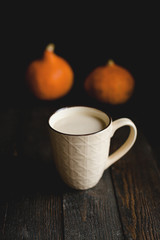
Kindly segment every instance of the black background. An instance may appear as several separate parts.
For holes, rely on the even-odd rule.
[[[150,142],[154,146],[158,146],[159,130],[159,66],[158,19],[157,6],[153,4],[137,5],[133,3],[125,4],[113,2],[112,5],[108,2],[103,3],[98,1],[94,3],[92,2],[85,3],[55,2],[42,4],[32,5],[23,4],[23,6],[12,4],[4,7],[4,15],[2,20],[1,37],[2,42],[1,47],[1,68],[2,72],[0,93],[1,97],[1,108],[16,107],[31,107],[32,104],[51,104],[59,106],[81,104],[85,104],[107,109],[115,118],[123,116],[132,118],[144,132]],[[29,92],[25,83],[25,72],[28,65],[31,61],[41,57],[46,46],[50,42],[55,43],[55,50],[56,54],[66,59],[72,67],[75,75],[73,88],[69,94],[63,98],[55,101],[46,102],[35,99]],[[96,67],[104,64],[110,59],[112,59],[118,64],[129,70],[135,78],[136,85],[134,93],[132,97],[126,104],[115,106],[99,103],[87,96],[83,88],[84,78]]]

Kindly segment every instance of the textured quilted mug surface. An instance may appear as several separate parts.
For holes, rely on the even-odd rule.
[[[133,144],[136,138],[136,128],[133,122],[129,119],[125,118],[120,119],[116,121],[112,122],[106,114],[96,109],[85,107],[72,107],[70,108],[65,108],[60,111],[55,112],[49,119],[51,141],[53,152],[54,161],[58,171],[64,182],[73,188],[82,190],[87,189],[93,187],[98,183],[102,176],[105,169],[115,162],[129,150]],[[73,134],[68,134],[54,130],[54,122],[59,121],[63,116],[65,121],[65,116],[67,112],[72,110],[76,112],[79,110],[85,110],[88,114],[90,110],[98,114],[102,113],[104,119],[105,117],[108,124],[103,130],[94,133],[88,134],[81,134],[77,135]],[[108,157],[109,153],[110,144],[110,140],[116,130],[121,127],[126,125],[130,126],[130,133],[128,138],[124,144],[114,153]]]

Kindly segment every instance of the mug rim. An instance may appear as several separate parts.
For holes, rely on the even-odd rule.
[[[106,113],[103,111],[97,108],[88,106],[78,105],[74,105],[72,106],[68,106],[60,108],[54,111],[50,116],[48,120],[48,123],[49,127],[51,130],[63,135],[72,136],[88,136],[96,134],[101,132],[107,129],[111,124],[112,120],[111,116],[107,113]],[[86,108],[90,108],[96,110],[97,110],[103,113],[108,117],[109,121],[108,125],[102,129],[94,132],[83,134],[79,134],[67,133],[59,131],[52,127],[51,128],[50,121],[51,117],[57,113],[57,112],[64,111],[66,109],[72,108],[76,108],[79,107]]]

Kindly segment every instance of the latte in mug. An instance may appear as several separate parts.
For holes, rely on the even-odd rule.
[[[106,123],[101,119],[100,118],[88,113],[85,113],[81,112],[83,113],[72,114],[66,117],[64,117],[58,121],[53,125],[53,128],[58,131],[61,132],[68,134],[74,134],[78,135],[89,134],[97,132],[102,130],[106,127]]]
[[[94,108],[82,106],[73,106],[75,107],[62,108],[50,116],[49,121],[49,129],[55,164],[60,175],[66,184],[73,188],[83,190],[93,187],[98,183],[103,174],[104,170],[113,164],[129,151],[129,150],[133,145],[136,139],[137,131],[135,124],[129,118],[121,118],[114,121],[104,112]],[[116,131],[123,126],[129,126],[130,130],[129,136],[123,144],[116,151],[109,155],[110,141]]]

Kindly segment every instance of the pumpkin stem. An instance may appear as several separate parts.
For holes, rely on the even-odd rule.
[[[108,60],[107,65],[111,66],[115,64],[113,60],[109,59],[111,60]]]
[[[47,45],[46,50],[50,52],[53,52],[55,48],[55,45],[52,43],[51,43]]]

